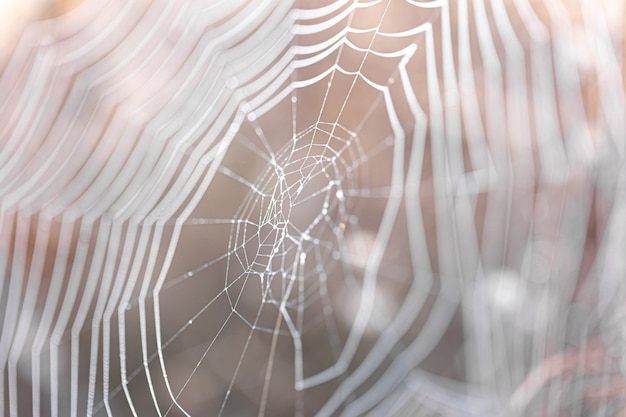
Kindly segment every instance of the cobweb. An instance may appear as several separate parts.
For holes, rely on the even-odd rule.
[[[625,299],[626,197],[623,38],[623,1],[459,0],[287,1],[86,1],[69,14],[29,25],[4,68],[0,82],[0,263],[5,278],[0,286],[0,416],[504,416],[527,415],[611,416],[626,412]]]

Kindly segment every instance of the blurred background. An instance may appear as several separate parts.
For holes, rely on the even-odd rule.
[[[0,2],[0,269],[5,274],[0,286],[0,416],[626,416],[626,299],[624,250],[626,246],[624,43],[626,9],[623,0],[591,0],[152,1],[58,1]]]

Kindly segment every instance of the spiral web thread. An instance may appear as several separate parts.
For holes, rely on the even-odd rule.
[[[625,248],[623,2],[513,0],[297,2],[296,1],[86,2],[68,15],[28,26],[0,78],[0,241],[2,329],[0,336],[0,416],[334,415],[359,416],[615,415],[625,412],[624,249]]]

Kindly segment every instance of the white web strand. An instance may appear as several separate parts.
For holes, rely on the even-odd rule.
[[[277,0],[202,3],[173,1],[84,3],[68,15],[29,25],[0,77],[0,264],[7,278],[0,285],[0,416],[281,415],[490,415],[541,412],[580,414],[589,408],[607,414],[626,407],[626,398],[611,398],[613,384],[624,383],[624,333],[619,324],[626,304],[623,277],[623,163],[626,132],[623,75],[623,1],[558,1],[339,1],[315,4]],[[588,373],[601,382],[602,394],[582,392]],[[462,342],[450,341],[454,330]]]

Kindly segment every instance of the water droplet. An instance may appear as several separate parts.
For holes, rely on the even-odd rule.
[[[238,81],[236,77],[231,77],[227,80],[226,84],[228,88],[233,89],[237,88],[238,84]]]

